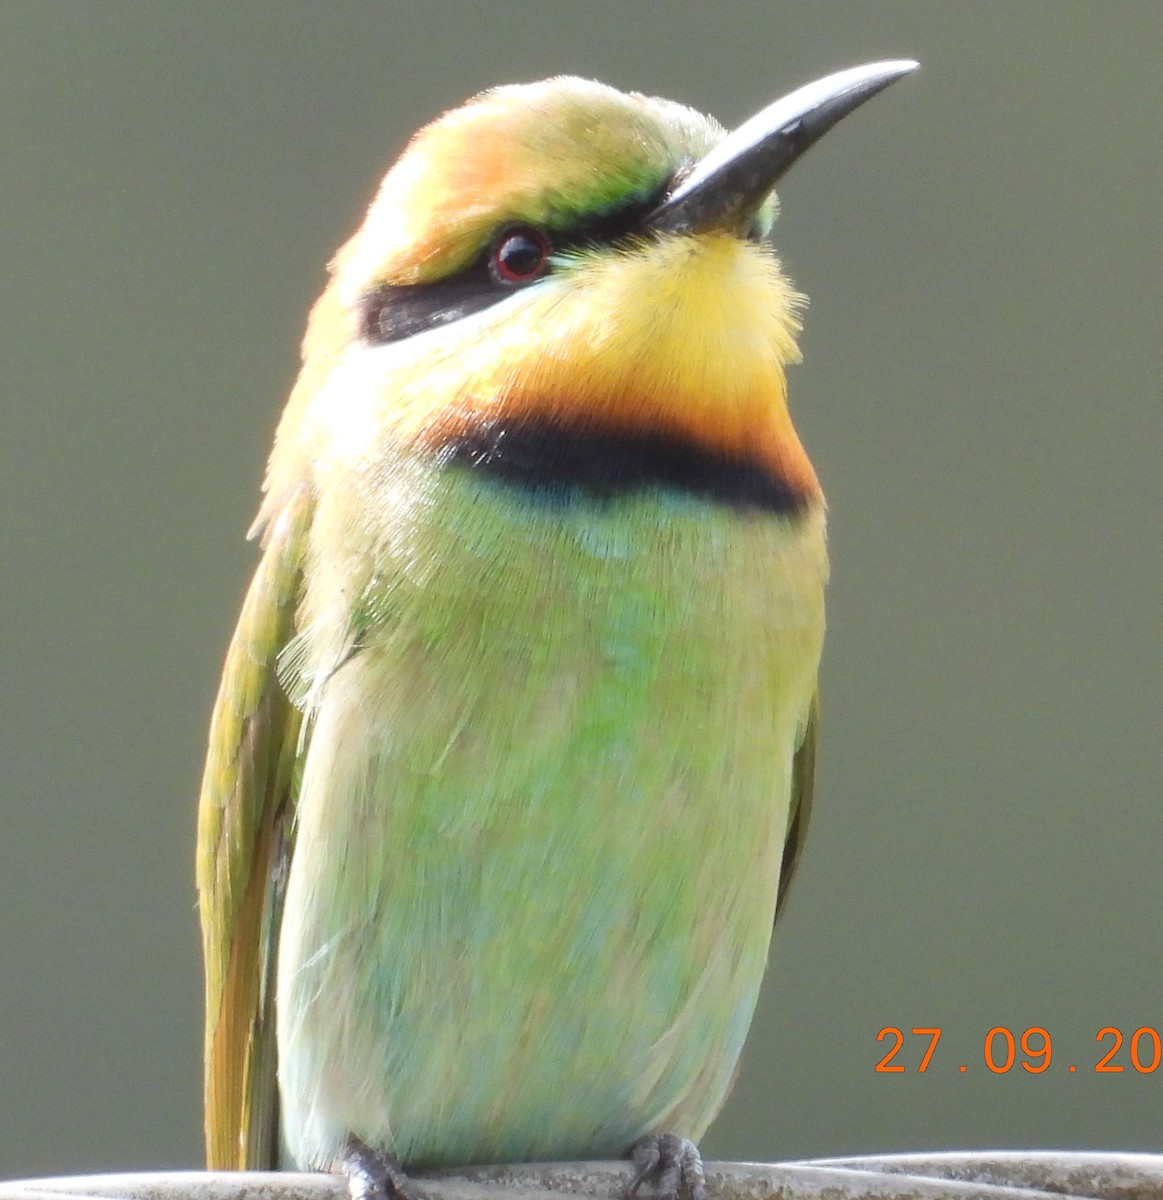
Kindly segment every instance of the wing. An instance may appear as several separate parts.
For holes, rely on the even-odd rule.
[[[283,885],[290,858],[295,767],[301,720],[276,678],[277,655],[290,637],[299,588],[309,504],[305,488],[292,497],[266,536],[264,553],[246,597],[228,652],[211,722],[208,752],[199,805],[197,877],[205,966],[205,1133],[209,1169],[267,1169],[277,1166],[278,1138],[273,979]]]
[[[791,803],[775,912],[777,921],[784,908],[788,889],[792,880],[806,836],[813,794],[819,719],[819,701],[818,692],[812,698],[802,740],[793,760],[792,773]]]

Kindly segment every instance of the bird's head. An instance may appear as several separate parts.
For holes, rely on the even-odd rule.
[[[363,225],[335,258],[329,285],[313,310],[304,344],[304,366],[279,432],[268,481],[268,510],[304,470],[345,469],[386,449],[442,457],[503,455],[505,445],[545,446],[554,436],[646,438],[661,446],[692,446],[726,461],[747,459],[798,496],[818,495],[818,484],[786,411],[784,365],[795,360],[800,298],[785,278],[767,239],[777,206],[772,188],[788,166],[838,120],[916,65],[890,61],[839,73],[785,96],[732,133],[688,107],[568,76],[487,91],[420,130],[387,175]]]

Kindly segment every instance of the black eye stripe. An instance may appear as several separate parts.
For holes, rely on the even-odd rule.
[[[574,222],[560,229],[548,228],[547,232],[556,250],[574,250],[592,246],[614,245],[645,232],[645,220],[658,206],[669,188],[669,179],[666,185],[657,189],[648,196],[620,206],[613,210]]]
[[[512,289],[501,289],[486,272],[486,278],[467,277],[463,273],[454,278],[429,284],[384,286],[366,296],[363,302],[361,336],[371,344],[384,344],[400,340],[439,326],[447,324],[486,308],[511,293]]]
[[[498,241],[515,223],[501,224],[481,253],[470,264],[453,275],[427,283],[407,285],[383,285],[364,296],[360,335],[371,344],[387,344],[455,321],[486,308],[508,296],[526,284],[498,279],[489,263]],[[662,187],[606,212],[559,227],[543,228],[553,253],[603,245],[612,246],[644,233],[644,219],[653,212],[670,186],[669,178]]]

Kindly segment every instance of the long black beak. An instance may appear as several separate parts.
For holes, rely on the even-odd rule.
[[[769,105],[731,133],[704,157],[647,219],[647,227],[663,232],[690,233],[718,229],[744,233],[777,182],[794,162],[840,120],[920,64],[912,60],[893,60],[846,69],[804,86]]]

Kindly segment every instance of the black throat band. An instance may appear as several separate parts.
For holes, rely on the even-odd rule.
[[[670,433],[583,429],[544,420],[526,419],[518,421],[499,421],[449,437],[437,445],[439,457],[450,469],[464,469],[520,490],[548,503],[609,502],[653,490],[696,498],[736,509],[789,516],[805,508],[809,497],[783,479],[767,465],[750,457],[731,457]]]

